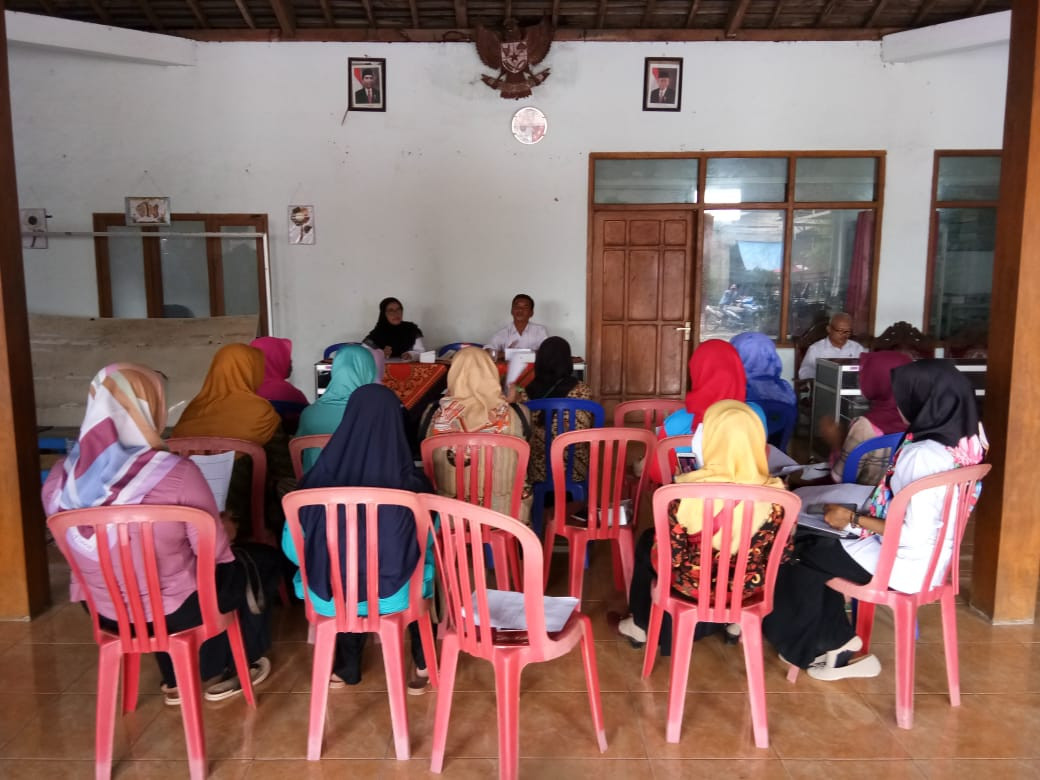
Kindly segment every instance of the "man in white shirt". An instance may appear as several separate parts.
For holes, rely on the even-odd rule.
[[[511,310],[513,320],[510,324],[496,332],[487,345],[501,351],[508,349],[525,349],[536,350],[548,336],[546,328],[536,323],[530,321],[534,310],[534,300],[528,295],[521,293],[513,298]]]
[[[852,331],[852,320],[850,315],[842,311],[832,316],[827,329],[827,337],[812,344],[805,353],[798,374],[798,380],[814,380],[816,375],[816,361],[821,358],[858,358],[860,354],[866,350],[862,345],[850,339]]]

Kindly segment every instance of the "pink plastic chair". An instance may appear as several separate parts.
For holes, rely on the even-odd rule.
[[[613,427],[627,427],[626,416],[639,414],[639,427],[653,432],[656,428],[662,424],[665,417],[684,407],[683,401],[674,399],[647,398],[621,402],[614,408]]]
[[[653,598],[643,671],[644,679],[649,676],[653,668],[664,612],[670,612],[673,622],[673,640],[666,734],[667,742],[679,743],[695,628],[698,622],[737,623],[741,625],[755,745],[762,749],[769,745],[763,662],[761,622],[772,611],[774,585],[784,549],[799,512],[801,501],[794,493],[775,488],[719,483],[679,483],[658,488],[653,499],[655,530],[658,541],[656,556],[657,581],[653,589]],[[720,550],[731,549],[735,524],[739,526],[739,549],[735,556],[719,556],[715,584],[712,583],[712,566],[700,566],[696,591],[705,596],[695,601],[673,593],[669,507],[672,501],[685,498],[703,499],[703,523],[699,541],[701,551],[712,551],[712,535],[721,529]],[[785,514],[767,559],[765,580],[761,590],[745,601],[742,587],[730,588],[730,583],[743,583],[747,572],[751,537],[751,521],[756,504],[779,504]]]
[[[217,454],[230,451],[249,456],[252,462],[252,470],[250,499],[252,535],[254,540],[277,547],[277,542],[272,538],[265,525],[265,488],[267,469],[267,460],[266,453],[261,445],[246,440],[228,437],[200,436],[196,437],[172,437],[166,441],[169,451],[184,456]]]
[[[951,706],[960,706],[960,696],[955,597],[959,591],[959,564],[960,546],[974,502],[976,485],[992,468],[987,464],[955,469],[912,482],[894,495],[888,509],[878,566],[871,581],[862,586],[841,578],[830,579],[829,586],[858,601],[856,634],[863,640],[862,653],[868,653],[876,605],[886,606],[893,610],[896,656],[896,722],[901,729],[912,729],[916,640],[915,631],[918,607],[937,601],[941,602],[944,648]],[[953,533],[952,554],[939,584],[911,594],[890,590],[888,584],[898,550],[905,512],[914,496],[931,489],[944,489],[942,526],[936,538],[943,539]],[[937,544],[931,554],[923,583],[934,582],[943,545]],[[787,679],[793,682],[797,678],[798,668],[792,666]]]
[[[455,463],[470,464],[468,468],[456,468],[455,497],[473,504],[492,509],[494,468],[495,459],[515,452],[515,462],[510,499],[509,516],[519,520],[530,451],[528,443],[519,437],[487,433],[455,433],[432,436],[422,440],[421,449],[424,472],[438,491],[434,465],[434,453],[441,448],[454,448]],[[510,589],[508,577],[519,588],[520,569],[515,541],[511,535],[492,531],[487,539],[491,549],[497,584],[500,589]]]
[[[407,760],[410,754],[403,640],[406,625],[418,620],[431,686],[437,687],[436,654],[428,601],[422,596],[424,571],[430,527],[428,513],[419,506],[416,494],[408,491],[377,488],[337,487],[294,491],[283,497],[283,505],[299,566],[309,619],[315,627],[315,639],[308,744],[308,761],[319,761],[326,716],[329,682],[333,664],[336,633],[378,633],[382,644],[396,754],[399,760]],[[415,518],[420,557],[409,584],[409,606],[405,611],[389,614],[359,614],[359,584],[358,531],[360,521],[358,509],[363,506],[366,535],[366,594],[379,594],[379,535],[378,510],[380,506],[404,507],[412,512]],[[311,605],[304,551],[304,538],[299,516],[302,507],[319,506],[325,509],[327,542],[332,595],[337,614],[331,617],[317,614]],[[337,519],[341,508],[345,512],[346,554],[345,588],[343,565],[335,552],[340,547],[341,529]]]
[[[290,439],[288,447],[294,475],[298,482],[303,476],[302,460],[303,452],[308,449],[317,449],[322,450],[331,438],[333,434],[312,434],[310,435],[298,436]]]
[[[631,584],[634,561],[634,528],[642,494],[648,478],[645,470],[637,482],[633,496],[633,515],[625,526],[619,523],[625,472],[631,448],[641,446],[644,456],[649,459],[654,455],[656,441],[654,434],[647,430],[630,428],[577,429],[560,435],[554,439],[551,450],[551,464],[555,481],[564,478],[566,448],[585,445],[589,448],[587,523],[579,526],[571,520],[566,497],[561,490],[555,493],[553,515],[547,524],[545,538],[545,569],[543,582],[547,587],[553,544],[556,536],[564,537],[568,541],[570,595],[581,600],[587,543],[596,540],[611,540],[615,586],[627,595]]]
[[[418,499],[427,513],[437,512],[440,527],[434,539],[437,567],[446,604],[440,673],[441,688],[437,697],[430,771],[440,773],[442,769],[459,651],[490,661],[495,669],[498,719],[499,778],[513,780],[518,776],[520,674],[526,665],[561,657],[580,643],[594,728],[601,753],[607,749],[591,620],[576,610],[560,632],[549,635],[545,628],[544,590],[541,586],[542,550],[536,534],[515,520],[492,510],[444,497],[422,494]],[[508,637],[485,626],[490,626],[485,568],[473,561],[473,550],[480,550],[492,531],[511,534],[521,546],[524,571],[523,596],[527,628],[526,635]]]
[[[675,464],[677,460],[675,453],[677,449],[682,447],[689,448],[691,444],[692,434],[682,434],[658,439],[656,443],[655,457],[657,462],[660,475],[670,475],[669,483],[673,480],[676,472]]]
[[[215,584],[215,521],[207,512],[189,507],[154,505],[123,505],[64,511],[51,516],[47,522],[56,543],[70,565],[74,581],[85,582],[76,556],[71,551],[66,534],[71,527],[90,528],[96,533],[98,558],[108,594],[116,611],[117,633],[100,628],[99,615],[91,590],[83,588],[99,650],[96,713],[96,777],[100,780],[111,776],[116,700],[122,662],[123,714],[136,710],[141,653],[169,652],[178,684],[191,779],[205,778],[207,765],[201,706],[202,697],[198,650],[203,641],[227,631],[246,702],[255,708],[248,662],[236,614],[219,612]],[[154,527],[160,524],[176,522],[194,527],[197,537],[197,592],[203,621],[200,626],[171,634],[167,631],[154,544]]]

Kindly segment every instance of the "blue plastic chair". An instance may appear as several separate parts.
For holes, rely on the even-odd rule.
[[[767,424],[767,435],[768,443],[787,453],[789,444],[798,420],[798,409],[796,405],[772,400],[762,400],[750,398],[747,401],[756,403],[765,413]]]
[[[362,342],[344,342],[332,344],[325,348],[322,359],[327,360],[334,356],[337,351],[343,347],[353,345],[360,345]]]
[[[594,419],[591,427],[599,428],[604,426],[605,412],[602,406],[594,401],[566,398],[549,398],[528,401],[526,405],[532,413],[542,412],[544,416],[546,479],[533,484],[533,503],[531,515],[532,529],[541,537],[543,533],[543,511],[546,496],[554,492],[553,478],[550,468],[554,421],[557,434],[577,429],[577,412],[581,411],[590,413]],[[565,490],[575,500],[586,500],[586,486],[584,482],[573,481],[575,448],[569,448],[565,460]]]
[[[878,450],[886,449],[895,450],[905,433],[899,432],[897,433],[887,434],[866,440],[853,449],[847,457],[842,474],[842,483],[855,483],[858,472],[860,460],[868,453]]]
[[[454,342],[440,347],[437,352],[437,357],[442,357],[447,352],[452,350],[457,351],[465,347],[474,347],[483,348],[485,345],[475,342]]]

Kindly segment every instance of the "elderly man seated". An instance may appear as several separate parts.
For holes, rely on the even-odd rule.
[[[816,373],[816,361],[822,358],[826,359],[837,358],[858,358],[866,349],[860,344],[850,338],[852,331],[852,320],[849,314],[841,312],[831,317],[827,330],[827,337],[812,344],[806,351],[798,372],[798,380],[814,380]]]

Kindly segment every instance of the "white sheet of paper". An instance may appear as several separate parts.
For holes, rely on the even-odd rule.
[[[854,503],[862,509],[874,490],[873,486],[850,483],[804,487],[793,491],[801,498],[803,508],[815,503]],[[831,528],[820,515],[810,515],[802,511],[798,517],[798,524],[808,526],[821,531],[841,537],[846,536],[846,531]]]
[[[489,616],[492,628],[504,630],[527,630],[523,593],[509,591],[487,590]],[[546,631],[551,632],[560,631],[577,607],[580,600],[572,597],[554,597],[544,596],[543,601],[545,611]],[[479,625],[479,615],[477,609],[476,592],[472,601],[476,625]]]
[[[771,475],[779,475],[791,472],[801,467],[797,462],[786,453],[772,445],[767,445],[767,462],[769,471]]]
[[[508,365],[504,385],[507,388],[515,382],[523,372],[530,361],[524,359],[524,354],[521,354],[508,358]],[[506,350],[507,352],[519,352],[516,350]],[[528,354],[534,354],[527,351],[522,351]]]
[[[232,451],[210,455],[190,455],[190,459],[198,466],[213,493],[217,507],[221,513],[225,510],[228,491],[236,452]]]

